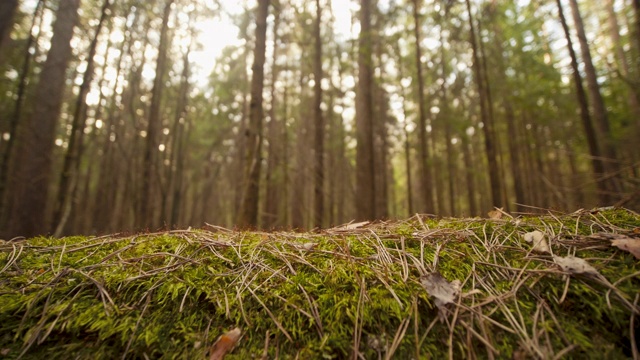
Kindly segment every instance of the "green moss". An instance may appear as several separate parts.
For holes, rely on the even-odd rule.
[[[598,232],[633,233],[640,225],[639,215],[622,209],[604,209],[567,214],[493,220],[413,218],[400,222],[375,224],[352,230],[328,230],[319,234],[181,231],[123,237],[36,238],[21,242],[0,244],[0,350],[8,358],[90,359],[135,358],[203,358],[218,336],[237,326],[243,330],[243,337],[228,359],[260,358],[265,350],[269,358],[347,358],[357,351],[365,358],[377,358],[394,350],[394,358],[489,357],[551,357],[567,349],[569,358],[618,358],[631,356],[630,308],[640,287],[640,267],[633,255],[611,246],[606,240],[588,236]],[[534,229],[546,233],[555,256],[573,254],[589,261],[612,286],[595,278],[563,274],[554,264],[551,255],[534,253],[521,236]],[[421,275],[436,270],[448,280],[462,281],[462,296],[441,311],[420,283]]]

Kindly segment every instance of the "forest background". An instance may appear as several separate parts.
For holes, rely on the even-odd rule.
[[[106,233],[210,224],[248,228],[321,228],[354,220],[405,217],[417,212],[445,216],[478,216],[498,206],[515,213],[552,209],[566,211],[599,205],[614,205],[640,209],[640,0],[579,1],[575,0],[378,0],[259,0],[255,2],[104,0],[2,0],[0,10],[0,237]],[[209,63],[210,74],[203,75],[202,47],[221,38],[233,38]],[[213,19],[225,19],[234,25],[215,28],[201,25]]]

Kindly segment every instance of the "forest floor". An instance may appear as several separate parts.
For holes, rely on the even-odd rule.
[[[314,359],[511,358],[637,358],[640,329],[640,215],[625,209],[603,208],[566,214],[515,217],[498,211],[489,219],[463,219],[416,216],[404,221],[355,223],[314,233],[272,232],[241,232],[215,227],[121,236],[40,238],[0,243],[0,358],[46,359],[184,358],[193,359]]]

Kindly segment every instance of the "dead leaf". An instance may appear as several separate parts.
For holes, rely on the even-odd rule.
[[[574,274],[581,274],[590,275],[595,277],[599,277],[600,275],[598,271],[583,259],[576,257],[570,255],[566,257],[553,256],[554,262],[560,266],[562,270]]]
[[[537,230],[526,233],[524,235],[524,240],[532,244],[532,250],[537,252],[546,253],[551,253],[549,246],[547,242],[543,233]]]
[[[501,219],[503,215],[503,211],[502,213],[503,208],[495,208],[495,210],[492,210],[488,212],[488,215],[490,219]]]
[[[241,329],[236,327],[224,334],[219,337],[212,347],[210,351],[210,356],[209,360],[222,360],[228,352],[230,352],[235,346],[240,338],[241,334]]]
[[[317,243],[309,242],[302,244],[301,246],[304,250],[309,251],[313,250],[317,245]]]
[[[611,240],[612,246],[615,246],[622,250],[627,251],[632,254],[638,259],[640,259],[640,239],[631,238],[620,234],[619,238]]]
[[[367,225],[371,222],[369,221],[362,221],[364,222],[351,223],[336,227],[335,230],[341,231],[358,229]]]
[[[431,296],[435,298],[434,304],[441,310],[446,304],[454,303],[460,291],[461,285],[460,279],[449,282],[439,273],[436,272],[425,275],[421,278],[421,284],[429,294]]]
[[[9,354],[11,350],[10,348],[5,348],[1,350],[0,351],[0,355],[5,356]]]

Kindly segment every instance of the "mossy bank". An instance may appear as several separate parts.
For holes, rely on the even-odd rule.
[[[216,228],[123,236],[42,238],[0,243],[0,358],[65,359],[165,358],[206,359],[215,339],[231,329],[240,328],[242,337],[224,359],[281,358],[285,359],[472,358],[631,358],[639,341],[638,301],[640,285],[640,261],[631,253],[612,245],[611,238],[640,242],[640,215],[623,209],[599,209],[563,215],[549,215],[513,218],[507,214],[495,219],[437,219],[418,215],[405,221],[353,224],[316,233],[262,232],[239,232]],[[424,279],[433,274],[442,275],[442,285],[458,284],[451,301],[440,300]],[[572,256],[582,259],[598,272],[579,273],[559,266],[557,258]],[[523,237],[536,230],[543,234],[550,252],[536,251]]]

